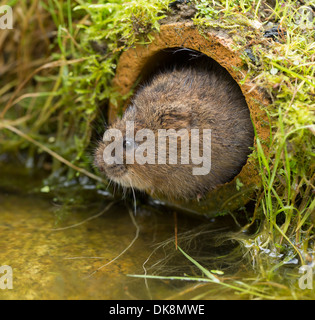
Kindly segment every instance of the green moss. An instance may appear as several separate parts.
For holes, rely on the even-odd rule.
[[[315,205],[314,190],[314,183],[315,107],[314,56],[315,52],[314,41],[315,33],[314,24],[300,14],[299,9],[301,5],[296,1],[287,1],[283,3],[276,1],[273,8],[265,1],[216,1],[214,6],[210,1],[196,1],[198,12],[194,20],[195,24],[203,30],[208,27],[219,27],[229,29],[237,28],[237,33],[233,36],[236,43],[235,50],[248,53],[241,55],[249,67],[251,81],[266,90],[272,103],[265,109],[269,116],[271,129],[271,140],[269,144],[269,153],[265,154],[261,145],[260,137],[257,137],[257,150],[253,155],[258,159],[263,186],[261,200],[257,210],[265,219],[265,229],[261,232],[266,234],[263,245],[278,250],[285,242],[292,250],[287,249],[293,256],[297,256],[302,264],[308,261],[312,244],[308,242],[313,231],[313,214]],[[273,39],[266,39],[263,34],[272,27],[279,27],[280,35]],[[306,12],[312,12],[312,7],[307,7]],[[254,27],[261,24],[260,28]]]

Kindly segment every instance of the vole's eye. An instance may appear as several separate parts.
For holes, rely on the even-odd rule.
[[[135,141],[133,139],[127,138],[125,140],[124,138],[123,144],[123,148],[128,151],[129,150],[133,150],[135,147]]]

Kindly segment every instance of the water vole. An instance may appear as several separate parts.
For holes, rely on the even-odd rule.
[[[233,179],[245,164],[253,142],[254,134],[249,111],[241,90],[225,69],[215,63],[176,67],[159,72],[145,85],[140,88],[122,117],[115,122],[110,128],[118,129],[122,134],[120,138],[123,148],[123,163],[108,164],[104,156],[104,150],[114,140],[101,141],[95,153],[95,163],[99,169],[105,173],[109,179],[125,187],[131,187],[153,193],[162,194],[169,198],[180,199],[187,199],[200,198],[218,185],[225,183]],[[152,131],[157,141],[159,129],[173,129],[177,132],[182,129],[188,130],[190,139],[192,129],[206,130],[211,129],[211,170],[208,174],[195,175],[192,170],[195,166],[190,155],[188,163],[181,163],[180,159],[182,145],[178,142],[177,156],[179,161],[175,164],[168,163],[162,164],[157,162],[159,151],[157,142],[153,147],[156,152],[153,157],[154,162],[141,164],[136,161],[130,164],[126,161],[126,152],[136,152],[140,144],[133,139],[127,138],[126,123],[134,123],[134,134],[143,129],[148,129]],[[168,139],[165,149],[167,159],[171,158],[169,147],[170,143]],[[204,153],[202,139],[199,141],[200,154]],[[148,157],[148,150],[144,150],[144,155]],[[193,146],[189,145],[189,153]],[[111,155],[115,158],[113,151]],[[177,135],[174,140],[178,140]]]

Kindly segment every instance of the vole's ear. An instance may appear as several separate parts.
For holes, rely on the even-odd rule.
[[[172,109],[158,115],[158,117],[157,122],[160,124],[161,128],[168,129],[173,129],[177,130],[182,129],[189,129],[191,125],[191,120],[192,118],[190,113],[181,109]]]

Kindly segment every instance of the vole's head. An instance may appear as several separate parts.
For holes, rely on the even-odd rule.
[[[98,146],[95,157],[95,163],[100,170],[104,172],[109,179],[125,187],[131,187],[153,193],[157,192],[171,198],[190,198],[203,194],[205,186],[201,181],[202,177],[197,175],[193,176],[193,166],[189,157],[190,153],[190,140],[191,116],[190,107],[177,99],[171,100],[160,92],[166,89],[161,85],[153,88],[147,87],[140,92],[125,112],[122,118],[118,120],[105,132],[103,141]],[[194,103],[188,100],[188,104]],[[182,152],[183,147],[187,148]],[[183,145],[184,140],[187,144]]]

